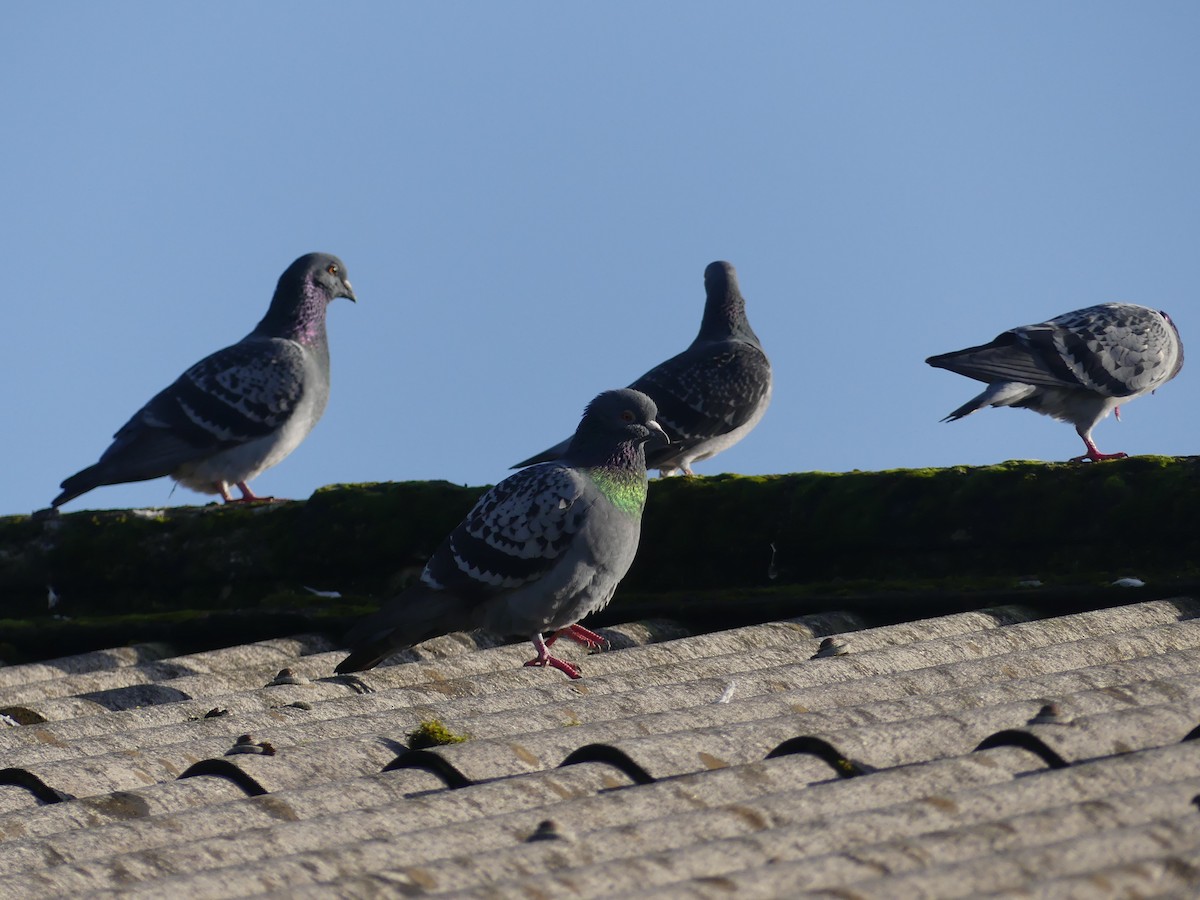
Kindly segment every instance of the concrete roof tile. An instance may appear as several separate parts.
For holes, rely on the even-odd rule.
[[[618,648],[588,658],[583,682],[520,667],[530,650],[479,635],[450,636],[415,649],[413,662],[382,667],[362,677],[371,694],[330,673],[340,655],[325,638],[310,636],[172,658],[126,652],[22,670],[0,684],[0,706],[23,711],[27,724],[0,730],[0,895],[48,896],[87,891],[153,896],[182,891],[194,897],[337,891],[346,895],[443,889],[499,896],[568,889],[586,896],[654,891],[700,896],[732,887],[766,897],[786,884],[874,893],[896,885],[934,892],[949,884],[985,885],[955,873],[991,871],[999,883],[1067,885],[1083,871],[1127,872],[1187,859],[1190,830],[1173,825],[1200,787],[1200,761],[1185,737],[1200,721],[1200,606],[1186,597],[1060,615],[1031,608],[1006,607],[867,628],[858,616],[838,613],[693,635],[662,623],[611,630]],[[463,744],[407,750],[411,730],[430,719],[471,738]],[[1083,862],[1030,870],[1051,841]],[[1074,724],[1057,725],[1035,716],[1050,701]],[[836,636],[846,655],[813,658],[826,636]],[[558,839],[526,842],[546,820]],[[224,755],[244,733],[243,747],[276,752]]]
[[[717,809],[646,820],[630,827],[593,829],[575,820],[577,844],[587,849],[563,859],[539,845],[482,854],[452,855],[420,867],[419,881],[440,891],[477,888],[479,894],[545,896],[566,891],[582,896],[645,893],[682,880],[740,878],[744,870],[799,860],[813,863],[831,880],[842,885],[858,877],[875,878],[884,864],[893,873],[995,853],[1016,852],[1023,847],[1138,824],[1152,824],[1166,814],[1191,815],[1187,799],[1200,783],[1200,762],[1186,767],[1192,777],[1173,781],[1163,758],[1137,768],[1143,776],[1159,776],[1118,794],[1120,782],[1097,772],[1050,770],[1017,783],[1025,789],[1013,791],[1006,781],[970,784],[948,779],[938,763],[919,767],[941,784],[944,792],[897,803],[897,796],[886,788],[875,803],[830,806],[823,802],[835,786],[814,786],[807,791],[739,804],[736,817],[712,821]],[[897,770],[843,784],[867,787],[867,781],[894,782],[909,771]],[[415,875],[405,867],[370,876],[382,882]],[[796,883],[820,889],[821,881]],[[1068,781],[1057,789],[1045,781]],[[730,828],[711,827],[725,820]]]
[[[89,673],[138,665],[159,660],[174,655],[169,646],[159,643],[153,643],[96,651],[60,658],[45,662],[0,667],[0,689],[7,689],[15,686],[62,678],[65,674],[80,673]]]

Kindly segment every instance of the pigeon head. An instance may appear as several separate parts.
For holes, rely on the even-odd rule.
[[[300,258],[293,266],[297,266],[304,262],[305,277],[311,277],[312,283],[326,292],[329,301],[341,297],[356,302],[356,296],[349,281],[345,266],[339,258],[334,255],[314,253]]]
[[[704,273],[704,280],[707,293],[721,295],[727,292],[731,283],[736,292],[737,286],[737,279],[736,270],[731,263],[724,261],[714,261],[707,266]]]
[[[281,275],[268,312],[254,331],[262,335],[291,337],[304,343],[310,343],[324,340],[325,311],[328,304],[340,296],[357,302],[344,263],[333,254],[311,253],[298,258]]]
[[[669,443],[667,436],[655,419],[658,409],[652,399],[640,391],[627,388],[602,392],[587,407],[571,443],[569,456],[591,456],[598,453],[609,458],[616,449],[638,450],[653,437],[664,443]]]
[[[735,336],[759,343],[746,317],[745,301],[740,292],[736,270],[731,263],[724,261],[714,261],[707,266],[704,274],[706,302],[699,335],[703,339],[714,340]]]
[[[356,302],[356,296],[349,281],[345,265],[337,256],[321,253],[311,253],[300,257],[284,272],[280,279],[276,294],[285,291],[303,293],[305,288],[321,293],[327,303],[338,297],[343,297]]]

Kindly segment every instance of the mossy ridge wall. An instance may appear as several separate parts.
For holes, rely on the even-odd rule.
[[[1200,459],[1144,457],[1092,465],[1013,462],[989,467],[655,480],[651,487],[639,557],[619,593],[762,587],[847,580],[897,589],[911,582],[1033,575],[1043,580],[1091,578],[1098,573],[1195,575],[1200,546]],[[48,585],[54,587],[69,614],[276,607],[303,605],[305,586],[365,597],[383,597],[413,577],[435,547],[483,491],[442,482],[330,486],[303,503],[174,509],[147,517],[130,511],[69,514],[42,522],[19,516],[0,520],[0,618],[46,614]]]
[[[187,507],[153,511],[83,511],[39,521],[26,517],[0,518],[0,618],[47,611],[48,587],[53,587],[70,613],[255,608],[282,591],[290,604],[303,603],[304,587],[354,594],[371,594],[392,589],[408,574],[419,569],[447,531],[469,510],[484,488],[461,487],[441,481],[329,486],[318,491],[307,501],[281,504]]]
[[[1162,572],[1194,577],[1200,558],[1200,458],[1140,457],[1092,465],[1012,462],[986,467],[714,478],[654,481],[646,511],[642,549],[625,585],[630,591],[818,582],[831,580],[880,581],[899,588],[907,580],[1037,577],[1042,580]]]

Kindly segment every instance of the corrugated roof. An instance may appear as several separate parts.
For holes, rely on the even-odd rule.
[[[0,670],[0,764],[0,897],[94,896],[363,896],[453,893],[464,896],[794,896],[805,892],[872,897],[1019,893],[1032,896],[1187,896],[1200,888],[1200,713],[1200,602],[1183,597],[1065,615],[1013,605],[879,627],[840,612],[699,634],[662,621],[603,629],[615,649],[585,657],[582,681],[523,666],[529,648],[462,634],[440,638],[356,679],[330,675],[341,654],[327,638],[309,635],[178,656],[155,644]],[[460,743],[411,747],[423,722]]]

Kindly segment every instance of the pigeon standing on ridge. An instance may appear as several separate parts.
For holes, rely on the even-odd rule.
[[[693,475],[692,464],[709,458],[739,442],[759,423],[771,399],[772,387],[771,365],[747,319],[745,305],[733,264],[719,260],[708,265],[705,271],[706,304],[699,334],[686,350],[655,367],[629,386],[648,395],[658,407],[658,420],[672,443],[646,450],[646,467],[659,470],[663,476],[679,473]],[[521,468],[558,457],[569,443],[565,441],[512,467]]]
[[[1183,346],[1177,329],[1168,314],[1135,304],[1107,303],[1069,312],[1042,323],[1018,327],[1002,333],[990,343],[928,358],[927,363],[989,384],[986,390],[941,420],[954,421],[988,406],[1022,407],[1074,424],[1088,451],[1071,461],[1097,461],[1126,457],[1126,453],[1102,454],[1091,438],[1092,429],[1113,410],[1119,419],[1119,405],[1155,390],[1176,376],[1183,364]]]
[[[220,495],[226,503],[233,502],[229,488],[236,484],[243,502],[262,499],[249,490],[248,481],[288,456],[304,440],[323,413],[329,396],[330,364],[326,330],[326,307],[337,296],[356,300],[343,263],[335,256],[313,252],[294,261],[280,278],[267,314],[244,339],[199,361],[141,408],[118,432],[98,462],[65,480],[51,506],[56,508],[97,486],[145,480],[167,475],[195,491]]]
[[[419,581],[354,628],[347,637],[353,652],[335,668],[340,674],[370,669],[392,654],[429,638],[454,631],[484,628],[496,633],[530,635],[538,654],[525,665],[551,666],[574,678],[581,677],[578,666],[549,654],[548,647],[562,634],[591,647],[604,643],[599,636],[575,623],[590,613],[606,606],[632,563],[637,549],[647,488],[644,444],[656,435],[665,440],[653,402],[642,393],[625,388],[602,393],[589,404],[562,458],[524,469],[491,488],[431,556]]]

